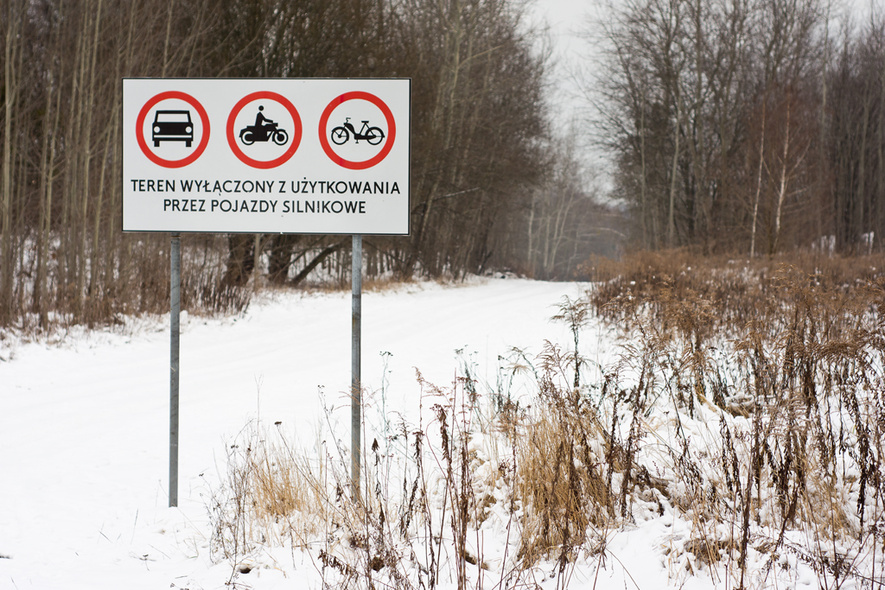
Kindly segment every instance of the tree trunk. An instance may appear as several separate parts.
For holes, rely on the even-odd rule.
[[[766,128],[766,103],[765,98],[763,95],[762,115],[759,148],[759,163],[757,168],[756,185],[752,217],[750,256],[751,259],[755,257],[756,238],[758,213],[761,194],[763,165],[764,163],[764,140]]]
[[[16,181],[13,158],[15,138],[18,132],[13,123],[18,120],[16,109],[20,84],[18,67],[22,48],[19,41],[23,7],[18,0],[8,0],[4,50],[4,103],[2,165],[2,178],[0,186],[0,261],[0,325],[7,323],[13,315],[14,266],[15,262],[13,227],[12,221],[14,185]]]

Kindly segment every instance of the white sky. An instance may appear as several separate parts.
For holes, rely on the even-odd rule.
[[[594,0],[535,0],[529,9],[530,18],[535,22],[549,27],[548,33],[550,41],[553,45],[554,72],[551,78],[553,87],[551,95],[559,118],[564,125],[575,116],[575,111],[581,109],[581,102],[577,96],[579,91],[575,78],[584,56],[588,50],[588,45],[581,37],[583,31],[587,29],[590,11],[594,11],[600,3]]]

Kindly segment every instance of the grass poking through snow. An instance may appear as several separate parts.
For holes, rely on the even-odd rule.
[[[518,588],[542,582],[568,588],[577,567],[586,573],[584,587],[593,587],[593,572],[612,563],[609,544],[615,533],[662,519],[679,523],[651,550],[671,584],[704,575],[721,588],[769,588],[796,580],[800,571],[813,571],[821,588],[880,588],[885,547],[885,331],[885,258],[838,259],[798,257],[789,264],[697,261],[673,253],[642,255],[593,267],[594,288],[582,299],[561,301],[555,318],[571,327],[575,345],[566,351],[548,343],[535,359],[517,350],[499,369],[498,386],[479,383],[468,361],[456,382],[442,389],[418,377],[423,402],[418,422],[393,424],[366,443],[365,480],[360,497],[351,498],[345,449],[326,448],[308,453],[292,448],[282,430],[255,425],[229,448],[229,477],[212,499],[216,555],[237,565],[269,543],[314,555],[325,588]],[[618,362],[599,368],[581,354],[581,335],[602,325],[618,327]],[[532,382],[533,395],[513,396],[514,381]]]

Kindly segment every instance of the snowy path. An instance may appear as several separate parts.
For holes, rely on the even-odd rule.
[[[324,415],[317,390],[322,386],[334,420],[350,423],[344,394],[350,381],[350,293],[277,296],[274,300],[254,304],[242,318],[213,321],[191,318],[182,329],[180,509],[167,509],[169,357],[168,329],[164,323],[118,333],[94,333],[66,338],[61,345],[23,344],[15,348],[13,358],[0,364],[0,557],[0,589],[120,589],[223,586],[230,569],[209,564],[204,493],[224,458],[224,445],[253,418],[290,424],[307,445]],[[413,413],[420,393],[413,368],[418,367],[429,381],[442,386],[450,384],[458,366],[455,350],[461,348],[478,363],[481,378],[493,382],[498,355],[517,345],[537,354],[545,339],[569,343],[566,326],[548,321],[564,295],[579,296],[582,285],[497,279],[460,286],[419,285],[363,295],[363,376],[366,389],[379,391],[387,351],[388,409]],[[273,574],[267,573],[263,587],[275,588]]]

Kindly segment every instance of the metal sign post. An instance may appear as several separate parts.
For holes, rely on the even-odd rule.
[[[361,443],[361,299],[362,277],[362,235],[352,235],[352,242],[352,374],[351,393],[352,435],[351,458],[351,472],[354,500],[358,499],[360,491]]]
[[[170,287],[171,309],[170,364],[170,422],[169,455],[169,507],[176,507],[178,503],[178,460],[179,426],[179,400],[180,326],[180,234],[173,232],[171,240],[171,278]]]

